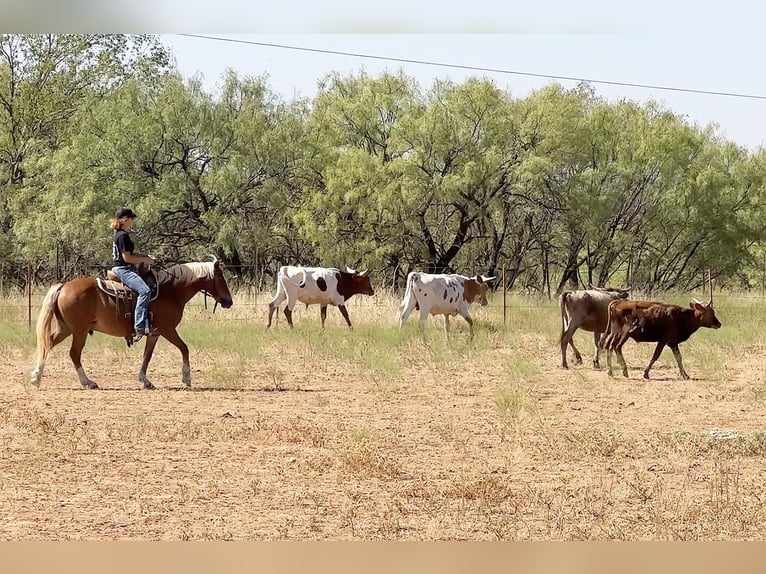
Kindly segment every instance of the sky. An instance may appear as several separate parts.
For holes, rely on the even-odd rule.
[[[162,34],[161,41],[172,50],[179,71],[186,77],[200,75],[207,90],[216,90],[227,67],[244,76],[267,75],[270,87],[287,100],[297,96],[314,97],[319,79],[334,71],[345,75],[363,70],[370,75],[401,69],[426,91],[436,78],[449,78],[459,83],[472,76],[485,77],[518,98],[555,80],[567,88],[576,86],[577,79],[590,80],[597,94],[611,101],[626,99],[642,102],[654,99],[698,126],[717,125],[719,135],[751,150],[766,144],[766,72],[764,42],[754,34],[729,33],[716,36],[709,33],[629,30],[622,32],[468,34],[336,34],[301,33],[227,34],[200,33],[201,38],[177,34]],[[369,55],[377,58],[330,54],[253,44],[249,42]],[[486,71],[385,60],[381,58],[395,58],[495,70]],[[756,96],[760,99],[686,92],[681,90],[711,91]],[[613,85],[605,82],[648,85],[654,88]],[[572,80],[528,76],[523,74],[566,77]]]
[[[287,99],[297,96],[313,97],[319,80],[332,71],[348,74],[364,69],[370,75],[401,69],[426,91],[437,77],[460,82],[471,76],[488,77],[518,98],[556,79],[507,73],[477,71],[312,52],[182,36],[192,34],[393,58],[410,59],[547,76],[564,76],[592,81],[597,94],[613,101],[625,98],[639,102],[655,100],[700,126],[716,123],[719,135],[751,149],[766,145],[766,43],[763,39],[766,3],[748,0],[387,0],[383,3],[354,0],[299,0],[260,2],[249,0],[109,0],[0,0],[0,33],[46,33],[89,32],[158,33],[174,54],[179,71],[185,76],[202,75],[208,89],[213,90],[227,67],[242,75],[268,75],[270,87]],[[669,87],[678,91],[605,84],[598,81]],[[750,98],[694,93],[681,90],[724,92],[754,96]],[[556,80],[567,88],[575,85],[577,80]]]

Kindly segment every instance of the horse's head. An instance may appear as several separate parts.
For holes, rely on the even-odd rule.
[[[233,304],[232,296],[229,289],[227,282],[224,276],[220,260],[214,259],[213,263],[214,267],[214,272],[212,278],[208,280],[208,284],[205,286],[205,290],[224,308],[230,308]]]

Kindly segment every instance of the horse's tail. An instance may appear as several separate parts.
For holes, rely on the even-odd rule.
[[[53,346],[53,330],[52,325],[55,318],[58,296],[64,283],[57,283],[50,288],[43,301],[36,324],[36,330],[37,342],[33,368],[31,375],[31,382],[36,385],[39,385],[44,365],[48,355]]]

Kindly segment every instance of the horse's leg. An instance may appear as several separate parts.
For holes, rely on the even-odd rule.
[[[76,370],[80,382],[82,386],[88,389],[98,389],[99,387],[95,382],[88,378],[81,364],[81,355],[87,339],[87,331],[75,331],[73,334],[73,340],[70,349],[70,357]]]
[[[47,356],[47,352],[46,351],[45,356],[41,357],[38,364],[36,365],[31,374],[31,383],[36,386],[39,386],[42,377]],[[72,333],[67,329],[63,332],[59,333],[54,336],[51,342],[50,349],[51,349],[67,338]]]
[[[138,376],[138,380],[142,385],[142,389],[153,390],[156,388],[147,377],[146,374],[148,367],[148,365],[153,355],[154,350],[158,341],[158,336],[150,336],[147,337],[144,351],[142,364]]]
[[[188,347],[180,337],[175,329],[163,332],[161,335],[180,350],[182,357],[182,381],[187,387],[191,387],[191,379]],[[145,355],[144,362],[149,362]]]

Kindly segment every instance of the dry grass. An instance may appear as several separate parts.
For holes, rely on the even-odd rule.
[[[463,319],[453,320],[453,335],[447,340],[439,317],[421,334],[413,317],[402,331],[395,327],[398,301],[386,295],[352,300],[349,310],[356,329],[349,332],[336,310],[330,308],[326,330],[319,330],[318,307],[295,309],[296,329],[289,331],[282,318],[271,331],[264,330],[268,294],[240,298],[232,309],[212,315],[194,300],[179,331],[191,349],[193,388],[181,391],[179,352],[162,341],[148,373],[160,390],[142,393],[135,379],[141,350],[125,348],[123,341],[95,335],[83,353],[86,370],[104,389],[99,392],[80,391],[64,344],[54,349],[39,391],[25,384],[35,338],[25,325],[26,312],[14,299],[3,302],[0,342],[6,361],[0,368],[0,500],[0,539],[77,539],[226,539],[679,540],[743,540],[764,538],[763,458],[766,454],[763,404],[766,399],[766,304],[721,296],[717,306],[723,329],[701,331],[681,347],[692,381],[679,380],[671,353],[662,356],[649,382],[639,379],[653,346],[629,343],[625,350],[631,378],[612,378],[587,366],[560,370],[556,304],[512,297],[504,327],[498,296],[490,307],[473,309],[477,335],[470,341]],[[589,363],[590,336],[579,332],[576,340]]]

